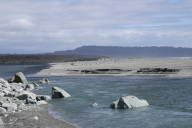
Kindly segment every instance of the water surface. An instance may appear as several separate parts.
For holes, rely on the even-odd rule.
[[[62,119],[74,124],[82,128],[192,128],[192,79],[188,79],[152,77],[146,77],[124,76],[120,77],[106,76],[97,76],[75,77],[71,77],[50,77],[51,83],[42,85],[43,89],[38,90],[34,91],[39,94],[46,94],[50,95],[52,85],[53,86],[58,86],[64,89],[72,95],[72,97],[67,99],[55,99],[50,102],[49,107],[50,112],[55,116],[60,119]],[[109,108],[110,104],[121,96],[126,96],[128,95],[132,95],[148,100],[151,106],[136,109],[126,110],[114,110]],[[41,77],[32,77],[32,76],[27,79],[37,82]],[[93,102],[99,105],[96,107],[92,107]],[[1,73],[3,72],[1,66],[0,68]]]

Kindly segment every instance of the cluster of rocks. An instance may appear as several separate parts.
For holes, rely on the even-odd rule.
[[[137,69],[137,73],[163,73],[161,74],[166,73],[175,73],[179,71],[179,69],[175,69],[163,68],[142,68],[138,70]]]
[[[26,78],[22,72],[17,72],[14,77],[7,81],[2,78],[0,78],[0,113],[11,112],[17,112],[22,111],[28,109],[34,105],[48,104],[47,103],[47,101],[51,100],[51,97],[47,95],[37,95],[30,91],[39,87],[39,85],[35,83],[29,84],[29,83]],[[52,90],[52,98],[63,98],[70,97],[70,95],[65,91],[60,88],[56,87],[53,87]],[[44,79],[43,81],[49,82],[48,79]]]
[[[7,81],[2,78],[0,78],[0,113],[13,112],[17,112],[22,111],[28,109],[33,105],[37,105],[46,104],[52,98],[67,98],[72,96],[64,90],[58,87],[54,86],[52,88],[52,97],[51,97],[47,95],[37,95],[30,91],[39,87],[39,85],[35,83],[29,84],[29,83],[26,78],[22,72],[18,72],[20,73],[16,73],[14,77]],[[141,107],[147,106],[149,105],[147,101],[142,99],[140,99],[134,96],[126,96],[120,98],[116,101],[113,102],[110,107],[114,109],[127,109]],[[43,78],[42,83],[48,83],[49,81],[48,79],[44,79]],[[98,106],[98,104],[94,102],[93,106]]]

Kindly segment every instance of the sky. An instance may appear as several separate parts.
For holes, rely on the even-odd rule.
[[[163,46],[186,47],[192,47],[192,0],[0,0],[0,53],[36,53],[51,52],[61,50],[73,49],[83,45],[116,46]]]

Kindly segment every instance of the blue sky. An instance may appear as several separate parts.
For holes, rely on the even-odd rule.
[[[192,47],[192,0],[0,0],[0,53],[32,53],[51,52],[57,50],[61,50],[72,49],[84,45],[96,45],[129,46],[163,46],[186,47]]]

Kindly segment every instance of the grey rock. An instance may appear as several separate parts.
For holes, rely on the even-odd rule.
[[[71,97],[71,95],[64,90],[58,87],[54,86],[53,88],[52,86],[52,98],[64,98]]]
[[[35,83],[33,83],[33,84],[35,88],[39,88],[41,86]]]
[[[14,77],[9,80],[10,83],[19,83],[28,84],[28,82],[26,78],[22,72],[17,72],[19,73],[16,73]]]
[[[2,107],[0,107],[0,113],[5,113],[6,111],[6,109]]]
[[[6,88],[10,86],[8,82],[2,78],[0,78],[0,87],[5,87]]]
[[[43,101],[38,101],[37,104],[38,105],[48,104],[46,101],[42,100]]]
[[[24,91],[19,95],[16,97],[20,100],[25,100],[29,98],[34,99],[36,99],[36,94],[35,94],[31,92]]]
[[[50,82],[48,78],[44,78],[38,82],[42,83],[41,84],[49,83]]]
[[[34,84],[28,84],[25,86],[25,90],[34,90],[35,89]]]
[[[13,92],[9,92],[3,95],[6,97],[15,97],[16,95],[17,94]]]
[[[51,99],[51,97],[47,95],[37,95],[36,100],[39,101],[43,100],[46,101],[50,101]]]
[[[27,98],[26,100],[26,104],[37,104],[37,101],[35,99]]]
[[[15,98],[18,98],[20,100],[24,100],[26,104],[36,104],[37,102],[36,98],[36,94],[35,94],[31,92],[23,91],[25,92],[23,92]]]
[[[148,106],[149,104],[146,100],[140,99],[136,98],[138,97],[132,96],[124,96],[126,97],[122,97],[118,100],[113,102],[110,107],[114,109],[128,109],[142,107]]]
[[[17,104],[13,103],[4,103],[0,106],[6,109],[8,113],[9,112],[14,112],[17,108]]]
[[[90,106],[94,107],[98,107],[98,103],[94,103]]]

